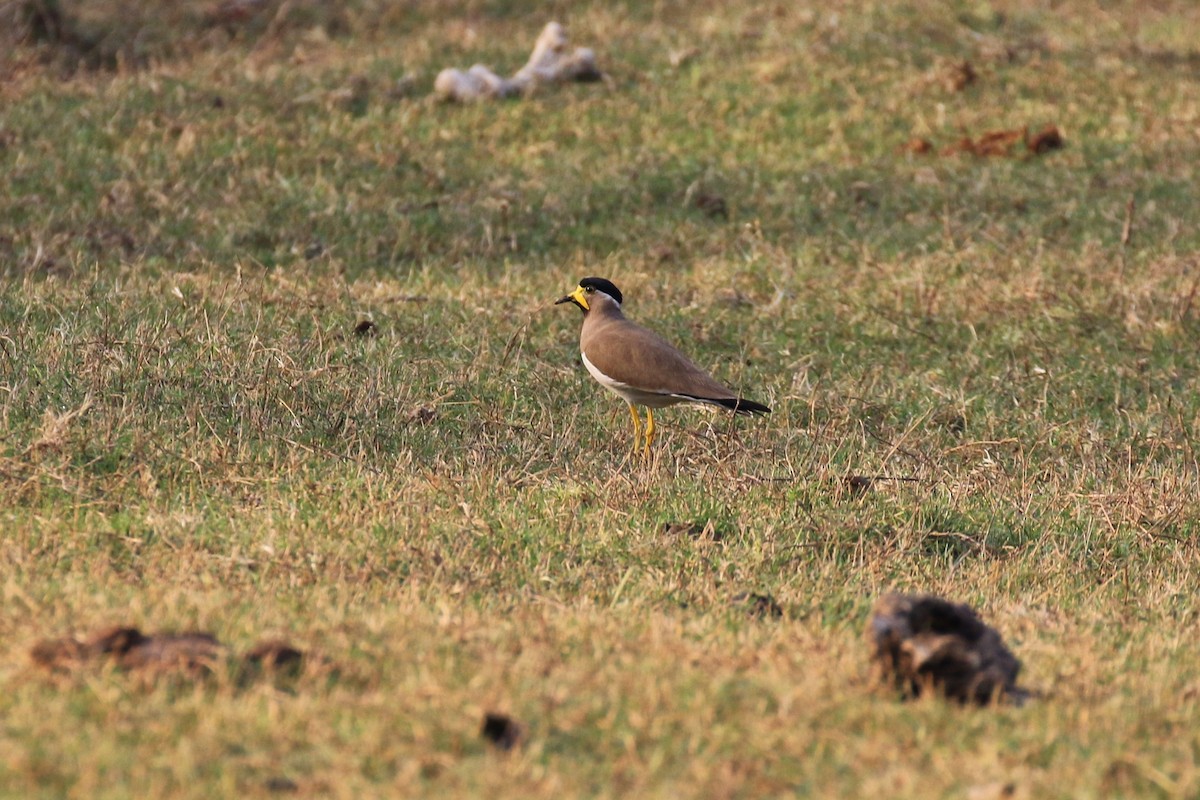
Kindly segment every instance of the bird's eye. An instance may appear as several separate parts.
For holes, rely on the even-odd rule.
[[[594,293],[595,289],[595,287],[588,286],[587,288],[586,286],[584,292],[589,294]]]

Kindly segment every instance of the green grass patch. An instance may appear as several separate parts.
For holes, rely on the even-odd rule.
[[[0,634],[0,795],[17,797],[412,796],[1003,796],[1193,796],[1200,785],[1196,717],[1197,397],[1197,83],[1188,79],[1200,18],[1191,5],[874,2],[832,8],[680,3],[555,6],[576,43],[596,48],[607,82],[551,88],[514,101],[448,107],[426,99],[438,69],[481,62],[507,74],[522,65],[542,24],[523,3],[262,3],[235,20],[214,4],[8,3],[1,28],[0,217]],[[1038,699],[1025,707],[966,712],[934,702],[904,703],[870,686],[861,631],[874,597],[891,589],[934,592],[976,605],[1010,642]],[[627,409],[589,379],[578,360],[578,314],[551,304],[585,275],[607,275],[625,291],[627,310],[774,413],[749,421],[680,408],[658,414],[662,437],[651,461],[633,456]],[[322,655],[330,669],[289,682],[144,682],[110,669],[47,677],[28,663],[33,642],[118,622],[153,630],[207,629],[236,649],[275,634]],[[1049,124],[1063,131],[1063,150],[988,158],[942,152],[963,137]],[[502,757],[477,735],[485,711],[509,712],[527,727],[526,744]],[[53,7],[69,25],[55,34],[22,13]],[[781,616],[753,615],[749,596],[777,602]],[[966,60],[976,78],[956,89],[951,78]],[[931,141],[932,154],[906,152],[914,136]]]

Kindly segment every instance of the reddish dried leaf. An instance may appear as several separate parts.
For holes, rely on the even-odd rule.
[[[944,76],[944,83],[948,91],[955,92],[961,91],[975,82],[978,76],[970,62],[965,60],[950,65]]]
[[[964,137],[956,142],[943,148],[939,153],[944,156],[951,155],[961,152],[971,153],[974,152],[974,142],[968,137]]]
[[[928,154],[933,151],[933,144],[926,139],[919,137],[914,137],[900,147],[900,152],[905,153],[909,153],[921,155]]]
[[[1013,145],[1025,139],[1026,128],[1012,130],[990,131],[973,140],[969,137],[963,137],[957,142],[943,149],[941,155],[949,155],[960,152],[969,153],[979,157],[1000,156],[1006,156],[1011,155]]]
[[[985,132],[974,144],[972,151],[976,156],[1006,156],[1011,154],[1012,146],[1025,138],[1025,128],[1015,130],[995,131]]]
[[[1064,141],[1060,131],[1055,125],[1050,124],[1034,135],[1026,137],[1026,145],[1031,154],[1040,155],[1054,150],[1061,149],[1064,145]]]

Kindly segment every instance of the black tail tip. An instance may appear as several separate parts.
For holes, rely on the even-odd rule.
[[[771,413],[771,409],[765,405],[741,398],[725,401],[721,404],[736,413],[745,415],[760,414],[767,414]]]

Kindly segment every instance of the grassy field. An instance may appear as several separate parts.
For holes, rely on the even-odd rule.
[[[1200,792],[1200,468],[1194,435],[1200,422],[1200,5],[1179,1],[720,3],[353,2],[248,4],[242,19],[212,3],[63,2],[57,27],[25,12],[57,4],[0,1],[0,640],[0,797],[346,797],[1196,797]],[[937,701],[906,702],[872,684],[862,632],[873,600],[887,590],[930,591],[975,605],[1025,663],[1021,682],[1040,696],[1023,707],[965,709]],[[652,460],[632,458],[626,407],[591,381],[578,361],[578,312],[552,303],[586,275],[609,276],[626,294],[626,309],[775,413],[757,421],[672,409]],[[235,649],[280,635],[318,656],[293,680],[146,681],[105,667],[49,676],[29,663],[33,643],[117,622],[154,630],[208,629]],[[607,81],[545,89],[523,99],[454,107],[428,99],[438,69],[481,62],[510,75],[552,17],[597,53]],[[988,130],[1060,128],[1064,149],[986,158],[943,150]],[[501,754],[478,736],[487,711],[510,713],[526,727],[524,745]],[[780,618],[750,614],[746,593],[769,595],[784,609]],[[858,492],[849,476],[887,477]]]

